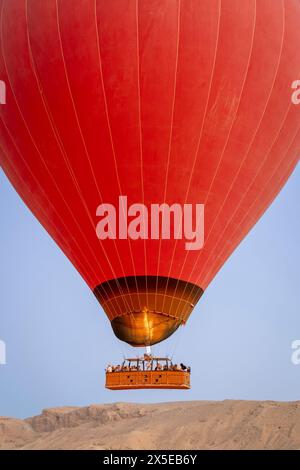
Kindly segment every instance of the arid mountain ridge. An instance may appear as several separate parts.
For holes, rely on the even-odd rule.
[[[300,449],[300,402],[250,401],[225,400],[221,402],[209,401],[199,401],[146,404],[117,403],[113,404],[98,404],[85,407],[66,407],[46,409],[39,415],[23,420],[5,417],[0,417],[0,449],[103,449],[107,450],[123,449],[270,449]]]

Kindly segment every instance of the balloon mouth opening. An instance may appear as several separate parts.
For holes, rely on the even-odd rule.
[[[194,307],[203,293],[203,289],[193,283],[169,277],[159,276],[147,276],[130,276],[114,279],[100,284],[94,289],[94,293],[111,322],[112,328],[117,338],[135,347],[148,346],[158,343],[172,335],[180,325],[185,323],[189,317]]]
[[[164,340],[173,334],[177,329],[184,322],[179,319],[173,318],[161,313],[149,311],[145,306],[142,311],[127,314],[117,317],[111,321],[112,328],[117,338],[129,344],[134,347],[150,346],[158,343]]]

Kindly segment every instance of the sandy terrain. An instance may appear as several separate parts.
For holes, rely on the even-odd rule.
[[[23,420],[4,417],[0,417],[0,449],[155,449],[300,449],[300,401],[287,403],[279,402],[235,401],[227,400],[222,402],[201,401],[154,404],[147,405],[123,403],[103,405],[93,405],[86,407],[63,407],[43,410],[41,415]]]

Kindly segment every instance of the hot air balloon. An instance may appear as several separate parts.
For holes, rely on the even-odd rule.
[[[117,337],[133,346],[149,346],[164,340],[185,323],[204,291],[233,251],[269,206],[287,180],[298,160],[300,144],[300,108],[291,101],[292,85],[300,76],[300,3],[296,0],[243,0],[200,0],[31,0],[0,0],[1,20],[0,77],[6,84],[6,104],[0,106],[0,160],[5,173],[23,200],[86,281],[104,310]],[[102,239],[97,236],[97,209],[102,203],[118,207],[120,195],[127,198],[128,207],[138,203],[150,208],[151,204],[204,205],[205,217],[204,247],[187,251],[185,238],[117,237]]]

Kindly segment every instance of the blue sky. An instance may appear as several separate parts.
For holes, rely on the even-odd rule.
[[[300,190],[300,169],[299,165],[276,200],[227,262],[209,287],[197,306],[187,325],[165,342],[153,349],[160,354],[175,354],[174,359],[192,365],[192,389],[188,391],[109,391],[104,388],[104,367],[109,362],[120,362],[122,355],[129,352],[131,348],[122,344],[114,337],[108,321],[92,293],[67,259],[26,207],[0,170],[0,201],[1,215],[0,238],[1,254],[0,277],[0,339],[6,343],[7,365],[0,365],[0,415],[24,417],[40,413],[42,408],[71,405],[83,406],[93,403],[105,403],[118,401],[145,402],[184,400],[258,399],[287,400],[300,400],[300,367],[291,363],[291,341],[300,338],[300,251],[299,247],[300,221],[299,212]]]

